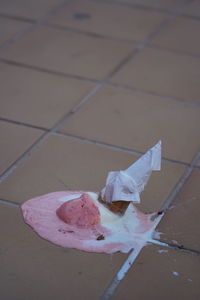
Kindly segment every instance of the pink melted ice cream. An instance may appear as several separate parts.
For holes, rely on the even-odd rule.
[[[151,237],[158,220],[151,221],[151,215],[144,214],[137,209],[133,205],[129,205],[125,215],[121,217],[117,216],[108,210],[98,202],[98,193],[94,193],[83,191],[65,191],[61,192],[56,192],[37,197],[29,200],[21,205],[24,221],[32,227],[39,235],[45,239],[63,247],[78,249],[91,252],[96,252],[113,253],[119,251],[126,253],[132,249],[138,249],[144,246]]]
[[[100,224],[100,212],[98,208],[89,194],[83,193],[79,198],[71,200],[62,204],[57,210],[56,213],[59,218],[66,223],[70,225],[74,225],[78,227],[85,228],[90,228],[95,226],[96,225]]]

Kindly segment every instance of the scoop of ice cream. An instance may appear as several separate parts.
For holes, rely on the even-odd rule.
[[[83,193],[80,198],[75,199],[68,201],[64,203],[57,209],[56,213],[59,218],[66,223],[71,225],[75,225],[79,227],[85,228],[89,228],[96,225],[100,223],[100,212],[98,208],[95,204],[93,200],[90,195]]]

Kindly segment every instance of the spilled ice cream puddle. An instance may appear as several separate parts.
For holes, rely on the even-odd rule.
[[[64,191],[51,193],[28,200],[21,207],[25,222],[33,228],[35,232],[43,238],[62,247],[73,248],[90,252],[98,252],[113,253],[119,251],[126,253],[133,249],[141,249],[152,237],[154,231],[161,217],[155,218],[152,222],[152,214],[145,214],[140,211],[131,203],[123,216],[115,214],[98,201],[98,193],[79,191]],[[82,207],[78,201],[83,195],[89,201],[82,212]],[[76,201],[77,205],[73,209],[72,201]],[[62,210],[61,207],[62,206],[67,211]],[[62,215],[66,213],[66,218]],[[79,204],[80,209],[76,208]],[[89,210],[91,206],[93,210]],[[92,220],[90,217],[92,214]]]

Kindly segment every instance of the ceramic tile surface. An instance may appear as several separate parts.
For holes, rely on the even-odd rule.
[[[139,5],[144,7],[161,9],[173,11],[174,10],[178,7],[181,7],[184,3],[186,1],[182,0],[113,0],[117,2],[117,3],[119,2],[123,4],[132,4]]]
[[[134,58],[127,64],[114,76],[112,81],[116,83],[147,91],[181,99],[194,101],[199,103],[200,99],[199,97],[200,87],[198,83],[200,75],[200,59],[176,53],[172,53],[168,51],[155,49],[146,49]]]
[[[0,5],[0,12],[6,14],[13,16],[31,18],[35,19],[41,17],[46,14],[52,9],[56,6],[62,3],[64,1],[58,0],[33,0],[35,1],[27,0],[14,0],[16,1],[8,0],[1,0]]]
[[[175,200],[172,204],[170,209],[162,220],[157,229],[164,234],[160,235],[162,240],[185,247],[190,249],[194,249],[200,251],[199,230],[199,217],[200,203],[199,205],[200,191],[199,183],[200,177],[200,170],[195,170],[189,178],[187,182],[180,192]]]
[[[114,5],[111,3],[107,3],[91,1],[84,1],[80,0],[71,2],[61,13],[57,14],[54,18],[49,20],[50,23],[61,25],[86,31],[116,38],[131,40],[142,41],[153,31],[155,27],[159,25],[161,21],[165,18],[165,14],[160,14],[156,12],[148,12],[143,10],[137,9],[131,9],[128,7],[120,5]]]
[[[159,97],[140,93],[135,93],[130,91],[107,87],[98,92],[90,102],[89,102],[72,117],[65,124],[61,129],[62,132],[95,140],[144,152],[150,147],[154,145],[160,138],[163,142],[163,156],[168,158],[185,162],[190,162],[200,147],[199,139],[200,113],[200,107],[195,107],[189,104],[182,103]]]
[[[2,49],[0,52],[0,57],[16,61],[17,62],[35,66],[64,73],[97,79],[101,79],[109,74],[134,48],[132,45],[119,43],[114,41],[101,39],[102,38],[91,37],[80,34],[60,30],[46,27],[41,27],[36,29],[29,34],[18,40],[13,46],[8,49]],[[113,47],[115,50],[113,53]]]
[[[7,41],[8,40],[12,38],[17,34],[26,28],[29,24],[25,22],[9,19],[1,17],[0,18],[0,45]]]
[[[199,280],[200,273],[199,268],[199,257],[191,254],[180,253],[174,250],[152,246],[148,246],[143,249],[136,261],[134,267],[130,270],[118,289],[112,299],[116,300],[123,299],[132,300],[134,294],[134,297],[142,300],[149,299],[180,299],[197,299],[200,297]]]
[[[16,125],[7,123],[0,121],[0,154],[1,158],[0,167],[0,174],[2,173],[13,163],[43,134],[43,131],[30,128],[26,128],[21,126]]]
[[[187,4],[189,5],[185,7],[184,13],[190,16],[199,17],[200,17],[200,4],[199,0],[194,0],[196,1],[191,1],[191,3]]]
[[[1,97],[5,100],[0,102],[0,117],[1,117],[13,120],[47,128],[50,128],[80,102],[82,98],[86,95],[93,86],[93,84],[70,78],[66,78],[54,75],[14,66],[4,64],[0,64],[0,80],[1,82],[5,80],[5,84],[1,88]]]
[[[152,42],[153,45],[179,51],[183,51],[196,55],[200,55],[200,42],[198,38],[200,30],[200,24],[199,20],[195,20],[188,18],[184,17],[180,17],[171,22],[170,25],[165,28]]]

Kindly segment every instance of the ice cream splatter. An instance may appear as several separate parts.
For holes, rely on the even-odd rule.
[[[169,251],[167,250],[161,249],[157,251],[160,253],[167,253]]]
[[[23,215],[25,222],[31,226],[40,236],[58,245],[69,248],[74,248],[91,252],[98,252],[113,253],[119,251],[126,253],[134,248],[136,251],[146,245],[147,242],[152,239],[152,235],[161,217],[157,217],[154,221],[151,220],[152,214],[145,214],[140,211],[131,203],[123,216],[121,216],[113,213],[98,201],[98,194],[96,193],[81,191],[64,191],[62,192],[56,192],[44,195],[27,201],[21,206]],[[84,222],[88,226],[82,226]]]
[[[175,276],[179,276],[179,273],[175,271],[172,271],[172,274]]]

